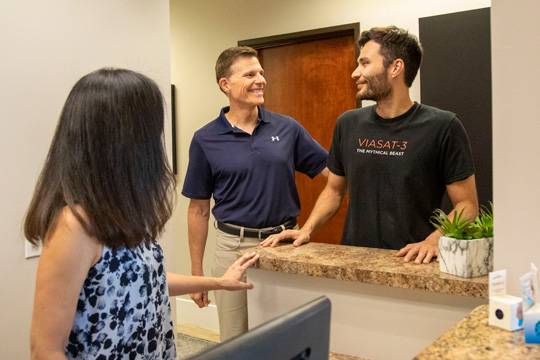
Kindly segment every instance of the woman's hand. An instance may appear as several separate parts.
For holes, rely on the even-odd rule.
[[[249,253],[244,255],[235,261],[227,270],[223,276],[219,278],[220,284],[220,288],[224,290],[238,290],[249,289],[253,288],[253,284],[245,282],[245,273],[247,269],[251,266],[259,259],[259,255],[255,253]]]

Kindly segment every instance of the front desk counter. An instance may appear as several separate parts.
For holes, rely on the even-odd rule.
[[[511,360],[540,359],[540,344],[525,344],[523,330],[512,332],[489,326],[487,321],[488,311],[488,305],[483,305],[478,307],[468,316],[460,321],[432,344],[415,357],[416,360],[460,359],[467,360]]]
[[[466,279],[439,273],[438,263],[419,265],[404,263],[403,259],[392,256],[397,251],[316,243],[310,243],[298,248],[289,244],[270,248],[255,248],[260,255],[257,266],[248,270],[248,280],[254,284],[254,289],[248,292],[249,324],[251,328],[293,309],[321,295],[327,295],[332,302],[332,310],[330,351],[370,359],[412,359],[478,306],[487,303],[487,276],[473,279]]]

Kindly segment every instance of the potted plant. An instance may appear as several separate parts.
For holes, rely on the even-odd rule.
[[[440,271],[454,275],[467,278],[480,276],[488,274],[493,268],[493,207],[491,204],[491,208],[482,207],[478,215],[474,221],[469,220],[463,216],[463,210],[455,213],[452,220],[441,210],[437,208],[430,222],[444,235],[439,238],[439,257]]]

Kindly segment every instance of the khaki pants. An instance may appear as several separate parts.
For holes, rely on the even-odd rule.
[[[220,337],[222,341],[244,333],[248,331],[247,296],[246,290],[234,291],[216,290],[215,295],[220,327]],[[240,251],[251,247],[258,246],[261,241],[257,238],[242,237],[228,234],[217,229],[216,247],[214,265],[212,271],[212,275],[216,277],[222,276],[228,268],[240,255]]]

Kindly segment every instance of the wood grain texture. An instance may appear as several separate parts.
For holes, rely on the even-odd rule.
[[[263,49],[259,52],[267,83],[265,94],[265,106],[270,110],[291,116],[300,122],[324,148],[329,149],[337,117],[345,111],[356,107],[355,92],[351,74],[355,66],[355,43],[353,35],[338,37]],[[311,180],[305,175],[297,173],[296,181],[301,203],[301,212],[298,220],[301,225],[305,222],[326,182],[322,177]],[[313,235],[312,242],[323,242],[340,243],[348,203],[346,199],[333,219]]]

